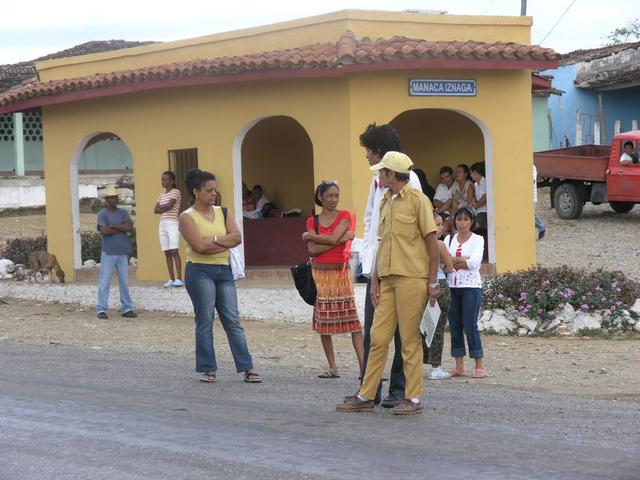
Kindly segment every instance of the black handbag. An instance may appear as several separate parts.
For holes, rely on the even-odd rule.
[[[290,267],[296,289],[297,289],[302,299],[309,305],[314,305],[316,300],[317,294],[316,286],[312,274],[312,267],[311,258],[307,261]],[[318,216],[314,214],[314,227],[317,234],[318,232]]]

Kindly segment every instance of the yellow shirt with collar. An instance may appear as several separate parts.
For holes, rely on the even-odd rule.
[[[380,241],[377,257],[377,272],[379,277],[394,275],[423,278],[429,278],[429,259],[426,243],[424,239],[427,235],[436,231],[436,226],[431,202],[423,193],[414,189],[407,183],[394,198],[391,190],[387,191],[381,203],[380,210],[380,220],[378,234]]]

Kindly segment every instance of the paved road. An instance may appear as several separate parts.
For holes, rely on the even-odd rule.
[[[373,414],[346,414],[333,411],[336,400],[353,389],[353,379],[319,381],[310,370],[261,367],[267,381],[261,385],[245,385],[226,364],[216,385],[195,383],[191,360],[159,355],[120,354],[55,346],[43,348],[0,343],[0,480],[47,479],[265,479],[475,479],[639,479],[640,464],[640,412],[637,403],[607,402],[497,389],[464,382],[429,383],[424,416],[397,419],[382,409]]]

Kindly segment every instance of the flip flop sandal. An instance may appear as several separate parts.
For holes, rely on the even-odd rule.
[[[480,379],[489,377],[488,376],[488,375],[484,369],[475,369],[472,378]]]
[[[454,368],[454,369],[449,372],[452,378],[453,377],[463,377],[465,376],[464,371],[461,371]]]
[[[340,378],[340,375],[337,374],[328,370],[318,375],[318,378],[327,379],[336,378]]]
[[[245,375],[244,381],[248,383],[262,383],[262,379],[259,374],[254,372],[250,373],[246,372]]]
[[[216,379],[216,372],[206,372],[200,377],[199,381],[205,383],[214,383]]]

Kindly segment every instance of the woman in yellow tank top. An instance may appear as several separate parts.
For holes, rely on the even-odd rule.
[[[259,383],[263,380],[253,367],[252,357],[249,351],[244,331],[240,324],[237,300],[237,294],[229,261],[229,249],[241,244],[241,235],[230,211],[225,218],[222,208],[214,206],[216,198],[216,180],[212,173],[195,169],[187,172],[185,181],[187,189],[194,199],[193,206],[182,213],[179,220],[179,230],[187,244],[187,260],[185,274],[185,286],[194,307],[196,330],[196,371],[202,374],[200,378],[202,382],[214,382],[216,378],[217,366],[213,341],[213,331],[212,327],[215,311],[217,311],[226,333],[237,371],[244,372],[244,381],[251,383]]]

